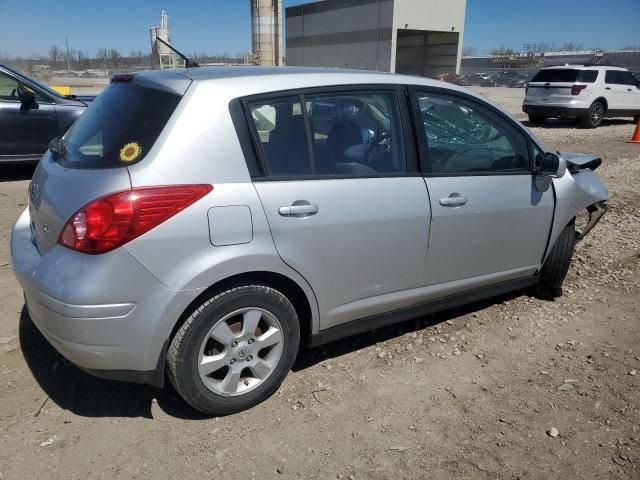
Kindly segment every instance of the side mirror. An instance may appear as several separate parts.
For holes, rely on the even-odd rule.
[[[27,90],[24,86],[20,85],[17,89],[18,98],[21,103],[22,108],[28,108],[26,109],[32,108],[37,105],[35,101],[35,97],[34,92]]]
[[[560,178],[566,173],[566,161],[560,156],[550,152],[548,152],[543,155],[539,155],[543,158],[536,162],[537,175],[534,176],[534,182],[536,189],[540,192],[545,192],[550,188],[553,178]]]
[[[540,168],[539,174],[546,177],[557,178],[561,177],[565,174],[566,170],[566,163],[564,159],[558,155],[550,152],[544,154]]]
[[[55,137],[49,142],[48,149],[55,155],[59,155],[60,151],[60,147],[59,149],[61,139],[59,137]]]

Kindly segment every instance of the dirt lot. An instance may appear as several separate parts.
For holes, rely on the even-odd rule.
[[[61,359],[33,328],[23,309],[21,291],[10,270],[8,246],[10,226],[25,205],[30,168],[1,169],[0,194],[0,479],[256,478],[381,479],[497,478],[514,479],[567,478],[640,478],[640,296],[640,146],[626,144],[634,125],[622,120],[610,121],[595,131],[574,129],[571,124],[555,122],[534,131],[549,145],[565,151],[594,151],[606,160],[598,172],[611,190],[610,210],[600,225],[578,246],[563,297],[554,302],[542,301],[520,292],[301,353],[293,371],[273,398],[243,414],[218,419],[202,418],[187,407],[169,387],[162,390],[95,379]],[[488,89],[488,95],[516,112],[522,90]],[[557,428],[556,438],[546,432]]]

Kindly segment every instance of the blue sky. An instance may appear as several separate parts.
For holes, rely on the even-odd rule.
[[[116,48],[126,55],[131,50],[149,50],[148,28],[159,23],[159,12],[162,7],[168,8],[173,41],[178,48],[187,52],[240,53],[250,50],[249,0],[182,0],[105,0],[101,1],[61,0],[0,0],[0,50],[15,55],[45,54],[52,45],[64,46],[65,36],[69,38],[70,47],[93,53],[99,48]],[[524,43],[561,43],[571,41],[583,43],[585,48],[615,49],[630,45],[640,45],[640,0],[468,0],[464,44],[486,52],[494,47],[503,46],[520,49]],[[284,0],[285,6],[308,2],[297,0]]]

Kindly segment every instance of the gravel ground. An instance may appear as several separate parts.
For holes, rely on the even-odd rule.
[[[355,479],[480,478],[529,479],[552,478],[640,478],[640,398],[638,394],[640,362],[640,192],[640,146],[625,143],[634,129],[630,121],[608,121],[598,130],[579,130],[564,121],[533,129],[548,146],[567,151],[594,151],[605,158],[598,172],[611,191],[610,210],[590,235],[578,245],[562,297],[553,303],[518,292],[300,353],[294,370],[274,397],[245,413],[223,418],[202,418],[187,407],[168,386],[164,390],[94,379],[62,359],[35,330],[23,308],[21,292],[9,265],[8,241],[10,225],[24,207],[30,168],[1,168],[0,192],[0,479],[240,478]],[[517,113],[522,90],[495,88],[482,92]]]

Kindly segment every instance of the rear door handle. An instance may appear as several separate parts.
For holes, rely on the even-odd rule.
[[[302,218],[317,214],[320,208],[316,205],[312,204],[295,205],[283,206],[278,209],[279,215],[287,217],[295,217]]]
[[[467,202],[467,197],[458,193],[452,193],[449,197],[443,198],[439,200],[440,205],[446,207],[459,207],[465,205]]]
[[[606,90],[611,90],[611,87],[605,87]]]

